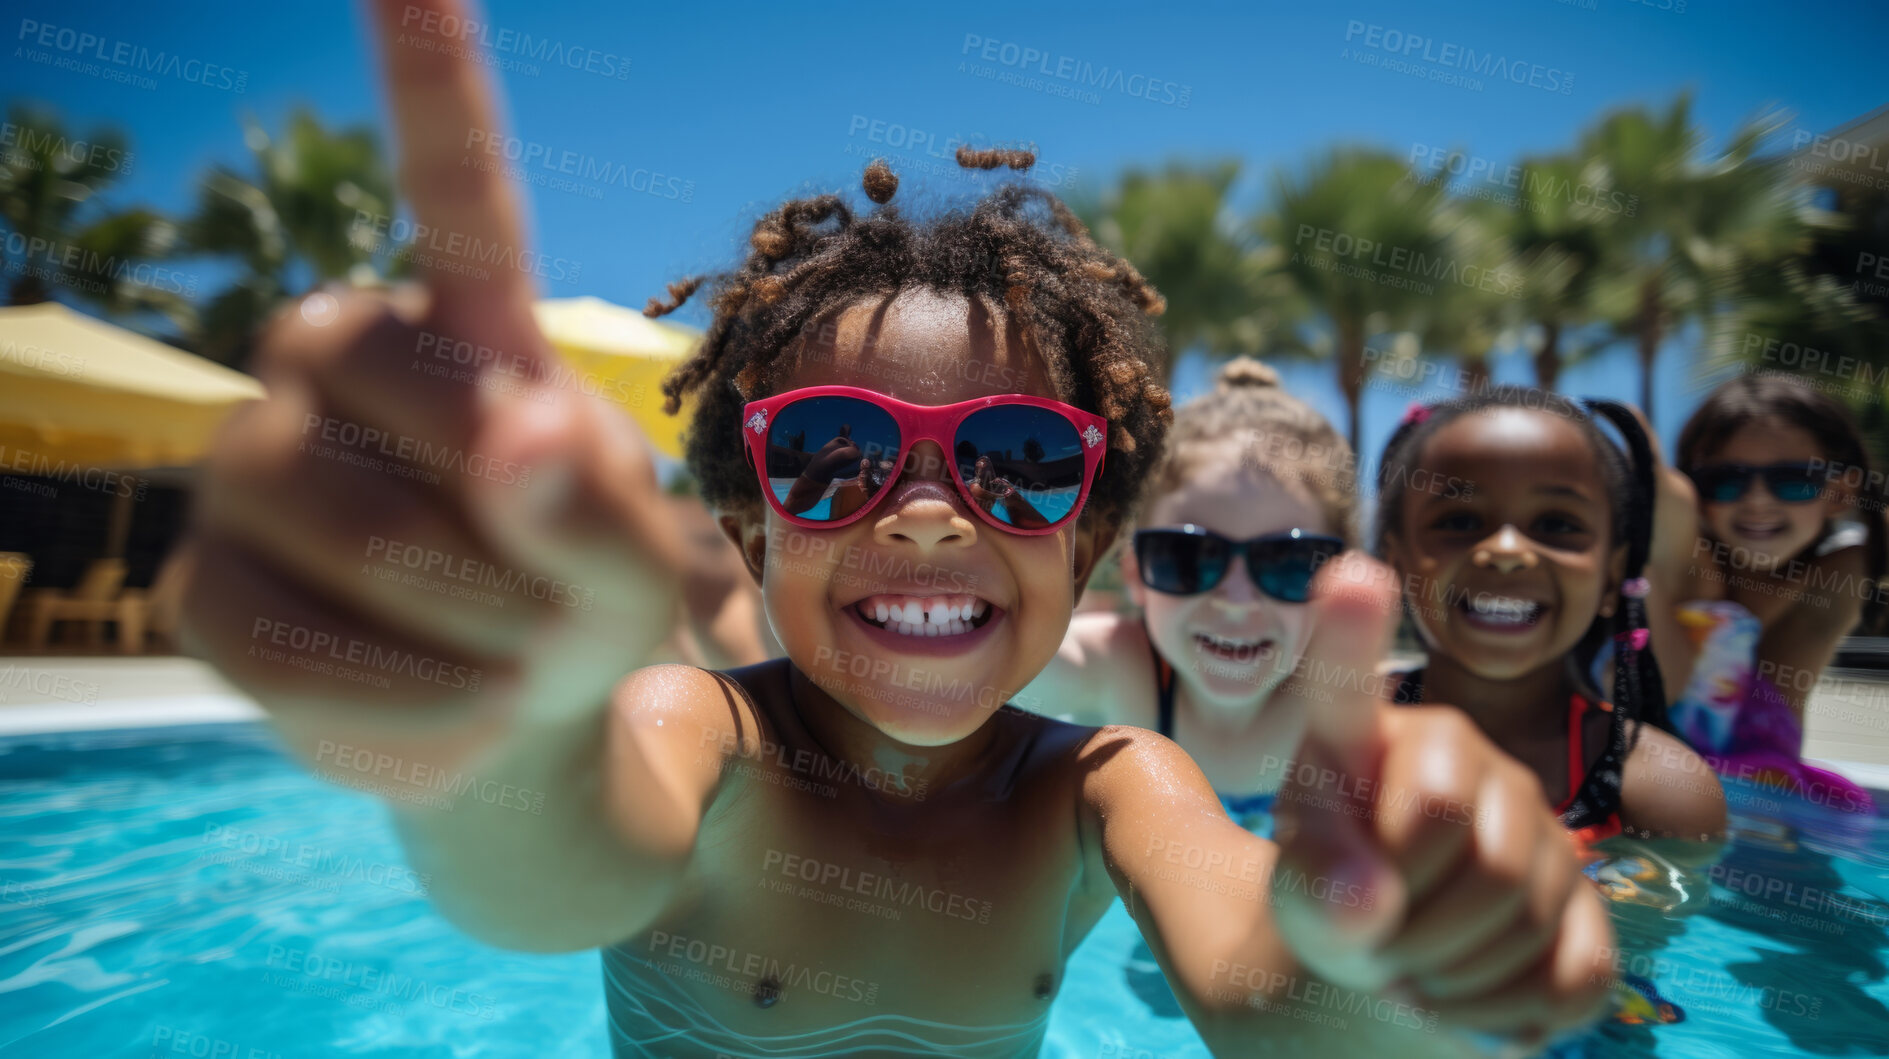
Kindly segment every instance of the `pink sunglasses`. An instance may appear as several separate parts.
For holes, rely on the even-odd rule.
[[[1107,422],[1101,417],[1054,400],[1017,394],[998,395],[940,406],[915,405],[855,386],[818,386],[795,390],[746,404],[743,415],[747,460],[760,477],[762,491],[775,511],[796,526],[833,529],[863,518],[883,497],[886,485],[897,481],[916,442],[929,439],[944,449],[954,482],[969,506],[989,523],[1012,534],[1042,534],[1054,531],[1078,516],[1104,459]]]

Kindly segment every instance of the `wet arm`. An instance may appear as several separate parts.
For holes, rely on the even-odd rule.
[[[669,903],[689,858],[704,811],[716,786],[730,725],[724,698],[707,673],[685,666],[654,666],[625,677],[608,707],[559,722],[539,722],[507,739],[502,749],[455,770],[453,788],[466,790],[445,806],[394,801],[397,827],[416,871],[428,878],[432,898],[442,914],[468,933],[501,947],[533,951],[569,951],[606,945],[641,930]]]

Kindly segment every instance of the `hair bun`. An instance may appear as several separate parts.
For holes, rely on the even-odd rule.
[[[1216,388],[1223,390],[1231,390],[1243,388],[1255,388],[1278,387],[1281,383],[1276,369],[1253,358],[1243,355],[1234,358],[1222,365],[1216,376]]]

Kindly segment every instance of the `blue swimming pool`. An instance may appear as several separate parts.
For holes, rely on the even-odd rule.
[[[31,1056],[212,1056],[257,1059],[343,1054],[402,1056],[605,1056],[608,1048],[597,953],[545,957],[503,952],[464,938],[430,910],[426,879],[410,870],[376,801],[306,776],[257,724],[37,735],[0,739],[0,1054]],[[1741,834],[1710,881],[1710,908],[1678,919],[1630,904],[1616,905],[1623,941],[1622,972],[1648,979],[1685,1017],[1669,1024],[1606,1025],[1575,1050],[1598,1056],[1879,1055],[1889,1051],[1889,840],[1883,821],[1834,816],[1800,803],[1739,790]],[[1043,1056],[1139,1059],[1207,1054],[1172,1000],[1119,902],[1074,955]]]

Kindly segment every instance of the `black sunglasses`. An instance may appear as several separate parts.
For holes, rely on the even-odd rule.
[[[1823,494],[1822,472],[1811,463],[1799,461],[1760,465],[1722,463],[1705,466],[1688,473],[1704,500],[1713,503],[1729,503],[1737,501],[1747,493],[1754,478],[1762,478],[1766,488],[1778,501],[1789,504],[1805,503],[1816,499]]]
[[[1266,595],[1285,602],[1300,603],[1309,599],[1311,582],[1319,567],[1344,550],[1344,542],[1336,537],[1308,533],[1297,529],[1237,542],[1191,523],[1177,528],[1146,529],[1135,532],[1134,547],[1142,581],[1148,587],[1167,594],[1190,595],[1210,591],[1223,580],[1235,556],[1245,555],[1248,574],[1256,587]]]

